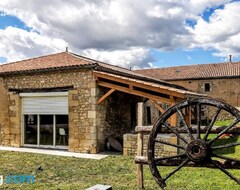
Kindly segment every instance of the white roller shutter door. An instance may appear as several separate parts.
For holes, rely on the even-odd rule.
[[[65,114],[63,115],[68,114],[68,96],[64,95],[67,93],[35,93],[37,94],[31,93],[23,93],[19,95],[22,97],[22,110],[23,114],[27,114],[31,115],[38,114]]]

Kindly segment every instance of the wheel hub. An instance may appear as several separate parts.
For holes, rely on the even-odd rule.
[[[194,140],[190,142],[186,147],[186,152],[189,159],[190,159],[194,162],[200,162],[206,159],[208,155],[209,151],[205,142],[201,140]]]

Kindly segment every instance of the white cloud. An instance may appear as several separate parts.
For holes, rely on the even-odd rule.
[[[166,51],[178,48],[191,48],[198,47],[214,49],[218,51],[218,56],[223,55],[225,51],[237,52],[239,48],[239,33],[240,29],[238,24],[239,16],[239,3],[230,3],[230,0],[163,0],[142,1],[128,0],[94,0],[90,1],[84,0],[73,0],[69,1],[59,0],[41,1],[43,0],[26,0],[22,1],[16,0],[0,0],[0,10],[17,17],[33,30],[29,32],[11,27],[4,30],[0,30],[0,38],[1,42],[0,49],[9,60],[20,59],[28,57],[60,51],[64,50],[68,43],[70,50],[82,53],[91,57],[127,67],[146,67],[153,64],[153,57],[150,52],[150,48]],[[225,9],[216,10],[210,18],[210,22],[204,21],[201,17],[203,11],[212,7],[217,7],[226,3]],[[189,28],[186,24],[186,19],[194,19],[198,24],[193,28]]]
[[[0,30],[0,50],[1,54],[0,57],[6,57],[8,62],[9,61],[14,61],[29,58],[27,57],[38,56],[43,54],[47,54],[56,52],[63,51],[67,45],[67,44],[64,40],[55,38],[49,38],[45,36],[40,35],[35,32],[28,32],[24,30],[18,28],[12,27],[8,27],[4,30]]]
[[[142,48],[130,48],[126,50],[102,51],[98,51],[94,49],[88,49],[81,52],[81,54],[94,59],[105,62],[110,63],[114,65],[121,66],[130,69],[137,69],[147,67],[154,67],[153,63],[154,59],[152,56],[150,51],[146,49]]]
[[[190,0],[190,6],[193,11],[194,12],[198,14],[200,14],[205,10],[209,8],[216,7],[217,7],[224,4],[231,2],[233,0]]]
[[[193,29],[189,29],[194,37],[194,42],[190,45],[193,47],[201,47],[207,49],[212,49],[217,51],[219,53],[214,53],[214,55],[219,56],[228,56],[229,54],[233,54],[239,56],[240,54],[240,27],[239,23],[240,17],[240,2],[234,2],[225,5],[224,9],[219,9],[214,12],[209,19],[209,23],[201,18],[198,19],[196,25]]]

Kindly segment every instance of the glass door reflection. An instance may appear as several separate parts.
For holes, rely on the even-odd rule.
[[[49,145],[53,146],[53,130],[54,122],[53,115],[42,115],[38,116],[40,117],[40,145]]]

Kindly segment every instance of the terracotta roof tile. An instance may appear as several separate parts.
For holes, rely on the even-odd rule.
[[[39,57],[20,61],[0,65],[0,74],[3,73],[9,73],[29,71],[40,70],[44,70],[65,67],[77,66],[92,65],[94,64],[94,61],[89,59],[83,59],[85,58],[80,59],[76,56],[75,56],[70,53],[66,52],[61,52],[63,53],[60,53],[44,56]]]
[[[171,80],[192,79],[211,78],[232,77],[236,77],[240,76],[240,62],[234,62],[232,63],[226,63],[206,64],[193,65],[185,66],[181,66],[164,68],[150,69],[139,70],[135,71],[136,73],[148,76],[154,78],[162,80]]]

